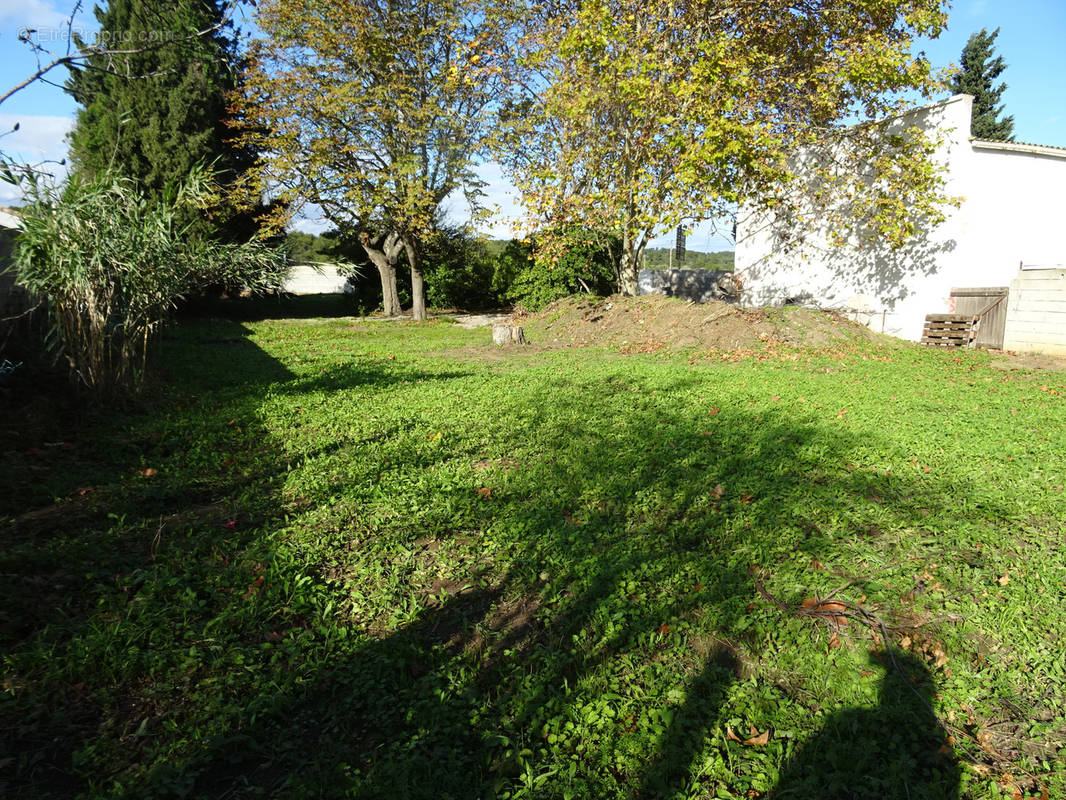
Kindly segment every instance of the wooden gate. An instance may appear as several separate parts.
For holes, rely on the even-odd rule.
[[[955,288],[951,290],[951,297],[955,298],[955,315],[975,316],[980,319],[974,346],[999,349],[1003,347],[1007,308],[1008,287],[980,287],[978,288]]]

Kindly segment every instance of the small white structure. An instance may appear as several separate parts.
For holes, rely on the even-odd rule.
[[[22,287],[16,284],[14,272],[10,270],[15,238],[22,227],[21,220],[7,209],[0,206],[0,325],[4,318],[22,312],[27,305],[28,295]]]
[[[955,287],[1009,287],[1005,345],[1009,348],[1066,352],[1066,280],[1061,280],[1066,261],[1066,149],[1025,144],[981,141],[969,137],[973,97],[958,95],[914,110],[898,118],[899,124],[942,132],[943,142],[934,158],[946,166],[946,195],[963,198],[960,208],[948,210],[947,222],[923,233],[900,251],[874,245],[833,247],[816,231],[803,232],[811,242],[799,252],[786,252],[777,246],[778,224],[773,215],[742,207],[737,217],[736,268],[744,283],[744,302],[758,306],[794,302],[847,311],[876,331],[912,340],[920,339],[926,314],[956,312]],[[1034,305],[1018,296],[1034,279],[1043,291],[1061,285],[1060,292]],[[1029,275],[1034,272],[1046,272],[1046,279]],[[1026,326],[1039,328],[1028,336]]]
[[[346,291],[347,277],[340,272],[341,265],[324,263],[311,265],[295,265],[291,267],[282,289],[288,293],[298,295],[323,294],[340,294]]]

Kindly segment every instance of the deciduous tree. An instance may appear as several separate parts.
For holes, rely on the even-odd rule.
[[[899,168],[924,159],[930,149],[921,136],[884,140],[848,123],[879,118],[894,110],[893,93],[907,90],[932,91],[936,85],[927,60],[909,53],[915,35],[937,36],[945,21],[941,0],[746,0],[716,4],[683,0],[564,0],[535,6],[523,48],[530,92],[511,112],[511,133],[505,158],[529,208],[547,228],[561,230],[571,223],[617,233],[622,243],[618,270],[620,291],[634,294],[641,251],[656,233],[689,220],[715,219],[744,198],[781,203],[782,188],[798,181],[789,155],[846,136],[849,146],[827,148],[833,159],[862,159],[882,142],[892,157],[865,159],[886,168],[873,177],[868,170],[852,170],[852,180],[837,180],[839,191],[873,196],[863,207],[885,236],[906,235],[897,215],[937,203],[935,170]]]
[[[250,139],[274,155],[262,172],[263,183],[284,196],[319,205],[325,217],[341,229],[361,229],[363,245],[381,275],[386,314],[399,313],[394,266],[402,253],[411,268],[414,318],[426,317],[421,262],[422,238],[430,229],[444,199],[461,190],[475,207],[480,188],[471,165],[486,149],[493,131],[494,109],[506,89],[508,12],[504,4],[487,5],[475,0],[268,0],[259,6],[258,21],[265,37],[254,46],[254,62],[240,106],[248,121],[261,130]]]

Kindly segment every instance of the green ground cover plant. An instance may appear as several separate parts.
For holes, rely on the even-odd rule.
[[[0,504],[0,641],[2,648],[0,794],[31,797],[842,798],[1058,797],[1066,793],[1064,481],[1066,477],[1064,374],[997,370],[987,356],[856,341],[825,350],[766,349],[745,355],[490,347],[487,331],[466,331],[443,320],[419,325],[338,318],[187,322],[166,331],[167,399],[83,428],[71,439],[21,444],[5,431]]]

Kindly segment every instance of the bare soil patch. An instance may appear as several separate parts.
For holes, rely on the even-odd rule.
[[[573,297],[555,302],[538,313],[515,319],[534,343],[544,346],[614,345],[628,352],[648,352],[668,348],[692,348],[721,350],[756,349],[768,343],[802,347],[822,347],[857,339],[883,338],[833,312],[796,307],[764,309],[738,307],[718,301],[699,304],[658,295],[636,297],[585,298]]]
[[[1009,350],[994,354],[992,366],[1006,371],[1020,370],[1066,371],[1066,357],[1050,355],[1018,353]]]

